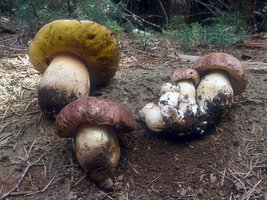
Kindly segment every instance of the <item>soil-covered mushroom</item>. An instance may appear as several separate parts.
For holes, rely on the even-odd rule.
[[[206,112],[216,116],[221,114],[219,112],[228,110],[233,102],[234,96],[240,94],[245,90],[247,82],[246,72],[241,63],[238,59],[228,54],[224,53],[211,53],[199,58],[196,62],[194,67],[200,74],[202,78],[198,86],[197,91],[197,102],[199,106],[203,108],[205,113]]]
[[[164,130],[166,126],[165,125],[165,121],[164,123],[163,117],[161,114],[161,109],[155,103],[151,102],[149,103],[148,103],[139,111],[142,119],[144,120],[149,129],[156,132],[160,132]]]
[[[180,88],[179,85],[174,85],[168,82],[166,83],[165,83],[161,86],[160,91],[160,96],[161,96],[166,93],[169,92],[180,92]]]
[[[109,182],[112,175],[119,161],[120,155],[120,149],[116,134],[116,133],[129,132],[133,131],[138,126],[130,110],[118,103],[111,100],[102,99],[94,97],[87,97],[85,98],[81,98],[74,101],[69,104],[62,109],[57,116],[55,126],[56,134],[62,137],[71,137],[75,138],[76,150],[76,155],[79,162],[83,169],[96,181],[103,187],[108,187],[102,184]]]
[[[198,112],[198,107],[196,103],[196,86],[199,81],[199,77],[198,72],[192,69],[188,68],[181,68],[174,71],[170,79],[170,81],[162,85],[160,89],[160,97],[158,101],[158,105],[152,102],[147,104],[140,110],[140,114],[142,118],[145,122],[148,128],[152,131],[157,132],[161,132],[170,131],[180,133],[185,132],[189,132],[193,130],[192,123],[198,121],[195,119]]]
[[[118,43],[112,32],[105,27],[95,22],[87,20],[57,20],[47,24],[40,29],[29,46],[28,52],[30,60],[35,69],[39,71],[43,75],[38,86],[38,98],[41,109],[48,114],[56,114],[66,105],[70,102],[78,98],[88,96],[90,90],[90,86],[93,87],[106,84],[114,75],[117,69],[120,58],[120,51]]]
[[[195,115],[197,114],[197,107],[198,107],[196,103],[196,87],[199,82],[199,76],[198,72],[193,69],[187,68],[177,68],[173,73],[170,78],[170,82],[173,84],[178,85],[180,89],[179,104],[179,105],[178,109],[182,111],[182,112],[186,114],[189,113]]]

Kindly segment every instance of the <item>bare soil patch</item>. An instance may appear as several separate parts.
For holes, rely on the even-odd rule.
[[[248,47],[244,46],[226,51],[247,62],[245,66],[250,69],[248,73],[249,83],[245,93],[237,97],[229,115],[214,127],[210,128],[204,135],[197,137],[180,138],[174,135],[155,135],[148,131],[139,118],[139,109],[148,102],[157,100],[159,96],[159,88],[169,77],[173,69],[180,67],[191,67],[194,62],[181,59],[177,56],[181,53],[177,44],[173,39],[164,37],[156,38],[151,43],[138,48],[130,35],[121,39],[122,57],[119,70],[108,85],[95,91],[91,95],[116,100],[128,106],[133,112],[140,125],[139,129],[132,133],[118,135],[123,154],[118,167],[114,176],[115,185],[112,191],[102,191],[83,171],[76,160],[72,140],[59,138],[54,133],[54,119],[50,118],[42,113],[37,102],[36,86],[41,76],[32,67],[28,60],[26,53],[27,42],[18,35],[10,34],[2,34],[0,39],[4,46],[0,46],[0,189],[0,199],[9,192],[7,199],[121,199],[140,199],[144,200],[159,199],[248,199],[254,199],[267,200],[267,71],[265,67],[266,63],[266,47]],[[248,59],[241,58],[248,52],[252,56]],[[198,50],[197,55],[206,51]],[[252,69],[251,61],[255,62]]]

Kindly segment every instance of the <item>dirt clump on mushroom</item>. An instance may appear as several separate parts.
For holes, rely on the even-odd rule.
[[[179,135],[190,134],[203,134],[207,128],[219,122],[228,112],[234,101],[234,95],[238,95],[245,91],[247,82],[246,71],[239,60],[231,55],[219,52],[206,55],[199,58],[194,65],[194,69],[186,68],[179,68],[174,71],[170,77],[170,81],[162,85],[160,91],[160,97],[158,101],[158,117],[155,118],[153,113],[149,112],[149,110],[155,109],[156,105],[151,108],[152,102],[148,103],[140,110],[140,114],[146,124],[151,131],[158,132],[172,132]],[[162,124],[159,130],[158,124]],[[164,120],[164,124],[160,122]],[[173,90],[177,87],[176,91]]]

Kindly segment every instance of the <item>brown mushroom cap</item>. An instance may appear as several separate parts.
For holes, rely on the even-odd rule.
[[[92,84],[96,86],[105,84],[109,79],[113,77],[117,69],[120,58],[120,49],[117,41],[112,32],[105,27],[95,22],[87,20],[57,20],[47,24],[40,29],[29,46],[28,52],[30,61],[36,70],[43,74],[53,58],[58,55],[63,54],[69,54],[78,58],[86,64],[89,69],[90,77]]]
[[[69,104],[62,109],[57,116],[55,126],[57,136],[58,135],[61,137],[74,137],[77,129],[82,123],[86,123],[100,125],[107,125],[111,126],[118,132],[129,132],[133,130],[138,126],[130,110],[118,103],[111,100],[98,98],[94,97],[87,97],[85,98],[81,98],[74,101]]]
[[[218,69],[226,71],[228,73],[230,81],[234,91],[235,96],[236,95],[240,94],[245,90],[247,82],[246,72],[240,61],[236,58],[231,55],[224,53],[219,53],[214,53],[208,54],[199,58],[196,62],[194,66],[194,69],[198,71],[202,77],[210,71]]]
[[[172,83],[176,83],[181,80],[186,80],[191,79],[194,84],[196,85],[198,84],[200,80],[198,72],[196,70],[188,68],[179,68],[177,69],[173,72],[173,73],[170,78],[170,82]]]

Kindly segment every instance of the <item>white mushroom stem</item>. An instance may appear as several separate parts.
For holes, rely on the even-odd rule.
[[[141,116],[144,120],[148,128],[152,131],[156,132],[160,132],[164,130],[165,128],[165,123],[162,116],[161,115],[161,111],[159,107],[154,103],[148,103],[140,110],[140,114]]]
[[[166,93],[169,92],[180,92],[180,88],[179,85],[174,85],[170,83],[165,83],[161,86],[160,91],[160,96],[161,96]]]
[[[197,107],[198,107],[196,103],[196,90],[195,86],[191,80],[182,80],[178,82],[179,87],[180,85],[180,90],[179,105],[178,109],[185,113],[189,110],[188,109],[194,113],[195,115],[197,112]]]
[[[197,104],[201,107],[207,112],[213,112],[214,108],[215,110],[226,107],[230,107],[233,101],[234,97],[233,89],[229,80],[226,73],[225,72],[220,70],[216,70],[211,72],[204,76],[198,86],[197,91]]]
[[[111,178],[119,161],[120,157],[120,149],[119,145],[115,131],[111,127],[104,125],[94,125],[86,123],[81,125],[77,131],[76,136],[75,142],[76,150],[76,155],[79,162],[82,167],[93,179],[97,181],[101,184],[111,182],[107,179]],[[104,187],[108,187],[107,185]]]
[[[73,56],[67,55],[58,55],[53,59],[43,75],[38,86],[38,98],[41,109],[50,114],[54,114],[60,111],[65,105],[74,100],[78,98],[88,96],[90,88],[90,84],[89,75],[87,68],[84,63],[77,58]]]
[[[172,106],[166,105],[161,110],[161,114],[163,118],[165,123],[168,125],[173,126],[171,125],[179,126],[183,126],[185,122],[184,115],[181,111],[176,109],[176,108]]]
[[[169,105],[174,107],[178,107],[180,93],[176,92],[168,92],[164,94],[159,98],[158,105],[161,110],[165,105]]]
[[[153,107],[157,107],[157,105],[155,103],[151,102],[150,102],[146,104],[139,112],[142,119],[145,120],[145,117],[148,111],[149,110],[155,108]]]

